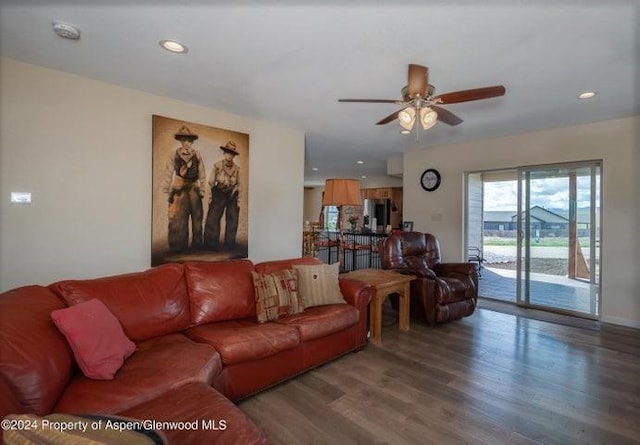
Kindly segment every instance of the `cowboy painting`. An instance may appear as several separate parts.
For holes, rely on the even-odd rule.
[[[225,146],[219,146],[224,153],[224,158],[213,165],[208,182],[211,192],[211,198],[207,215],[204,233],[204,244],[206,249],[215,250],[220,250],[220,243],[221,221],[223,214],[225,215],[225,227],[224,240],[221,250],[232,251],[236,248],[236,235],[238,227],[239,215],[238,195],[239,191],[239,167],[234,161],[235,157],[239,155],[234,141],[228,141]]]
[[[153,176],[151,265],[156,266],[165,263],[199,260],[208,261],[220,261],[232,258],[246,258],[248,254],[248,206],[249,134],[153,115]]]
[[[167,163],[165,181],[163,189],[168,198],[168,243],[170,252],[185,252],[189,247],[189,226],[192,230],[191,243],[191,249],[197,250],[203,248],[203,206],[202,202],[205,191],[206,177],[204,163],[201,155],[193,146],[194,141],[198,139],[198,135],[192,133],[187,126],[182,126],[174,137],[181,144]]]

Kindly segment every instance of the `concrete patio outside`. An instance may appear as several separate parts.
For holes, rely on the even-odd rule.
[[[586,314],[592,314],[591,308],[590,283],[581,280],[571,279],[564,276],[536,273],[530,273],[530,303],[535,305],[552,307],[564,310]],[[482,276],[479,280],[479,295],[483,297],[516,303],[516,271],[489,267],[482,267]]]

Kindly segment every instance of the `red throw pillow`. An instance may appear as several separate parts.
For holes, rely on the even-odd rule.
[[[86,377],[99,380],[112,380],[124,362],[135,351],[136,346],[125,334],[119,321],[99,299],[94,299],[63,309],[51,311],[51,318],[59,330],[63,333],[71,347],[78,365]]]

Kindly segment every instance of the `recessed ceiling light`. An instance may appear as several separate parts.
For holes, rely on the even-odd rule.
[[[183,44],[179,42],[174,40],[166,39],[159,42],[160,46],[169,51],[174,53],[183,54],[188,52],[188,48]]]
[[[400,132],[400,134],[406,135],[411,133],[411,131],[406,129],[402,129]]]
[[[362,175],[361,177],[362,179],[366,179],[368,177],[366,175]]]
[[[588,99],[593,97],[597,94],[595,92],[591,91],[585,91],[587,92],[580,93],[578,96],[578,98],[583,99]]]
[[[357,164],[364,164],[364,161],[360,160],[356,161]]]
[[[312,170],[313,171],[317,171],[320,170],[316,167],[313,167]]]

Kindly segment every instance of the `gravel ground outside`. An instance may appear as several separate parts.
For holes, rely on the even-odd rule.
[[[548,258],[531,258],[531,272],[538,273],[543,273],[553,275],[567,276],[568,260],[564,259]],[[517,262],[513,260],[508,261],[494,262],[486,262],[485,260],[484,266],[492,268],[512,270],[517,270]]]
[[[553,275],[566,276],[568,273],[568,258],[553,258],[554,254],[559,255],[550,248],[545,251],[543,255],[532,257],[530,263],[531,267],[530,271],[536,273],[541,273]],[[492,268],[512,270],[516,270],[517,268],[515,249],[492,249],[493,246],[486,246],[484,254],[484,266]],[[589,260],[586,258],[588,265]]]
[[[568,275],[568,259],[559,257],[566,254],[566,249],[562,248],[538,248],[533,253],[533,257],[530,263],[531,267],[530,272],[564,276]],[[485,246],[484,257],[484,266],[498,269],[517,270],[516,251],[514,247],[497,246]]]

